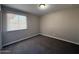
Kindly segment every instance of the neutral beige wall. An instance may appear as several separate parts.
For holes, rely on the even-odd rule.
[[[7,44],[11,42],[17,41],[21,39],[27,38],[38,34],[39,32],[39,17],[34,15],[28,14],[27,15],[27,24],[28,28],[24,30],[20,30],[8,32],[6,30],[3,34],[3,43],[2,41],[4,47],[5,44]],[[5,22],[4,20],[3,22]],[[4,24],[4,26],[5,26],[5,25]]]
[[[26,39],[33,36],[38,35],[40,31],[39,30],[40,25],[39,27],[40,23],[39,22],[39,16],[35,15],[30,13],[24,12],[23,11],[12,8],[7,7],[2,5],[2,12],[3,10],[2,15],[2,31],[3,29],[2,38],[3,38],[2,41],[2,46],[5,46],[13,43],[16,42]],[[17,12],[19,14],[23,14],[27,16],[27,29],[18,30],[14,31],[6,31],[6,26],[7,28],[6,23],[7,25],[6,21],[6,19],[5,15],[6,17],[5,13],[8,11]]]
[[[71,9],[67,9],[60,11],[53,12],[49,14],[42,16],[40,22],[40,31],[41,33],[46,35],[54,37],[53,36],[60,38],[64,38],[62,39],[70,41],[77,43],[79,43],[79,8],[73,8]]]

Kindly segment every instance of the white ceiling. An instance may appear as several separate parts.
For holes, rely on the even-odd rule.
[[[53,11],[61,10],[65,8],[67,8],[78,7],[79,5],[66,4],[49,4],[49,7],[47,9],[43,10],[39,9],[37,6],[37,4],[5,4],[5,6],[6,6],[17,9],[28,12],[33,14],[40,15],[38,16],[44,15],[48,13],[55,12]]]

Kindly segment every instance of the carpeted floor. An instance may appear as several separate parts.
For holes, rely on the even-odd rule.
[[[45,36],[39,35],[36,36],[28,39],[27,39],[17,43],[7,46],[3,48],[3,51],[7,51],[2,53],[3,54],[7,53],[8,55],[8,53],[13,54],[78,54],[79,52],[79,46],[74,44],[59,40],[54,38],[50,38]]]

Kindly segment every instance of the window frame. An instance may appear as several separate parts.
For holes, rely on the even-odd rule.
[[[6,26],[6,30],[7,32],[16,31],[23,30],[27,30],[28,29],[28,25],[27,22],[28,24],[27,19],[27,15],[24,13],[20,12],[16,12],[8,10],[5,12],[6,24],[7,25],[7,13],[10,13],[18,15],[26,16],[26,29],[22,29],[12,30],[7,30],[7,26]]]

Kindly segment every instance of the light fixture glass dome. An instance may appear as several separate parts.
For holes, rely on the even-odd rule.
[[[46,4],[39,4],[38,8],[39,7],[41,9],[45,9],[49,6]]]

